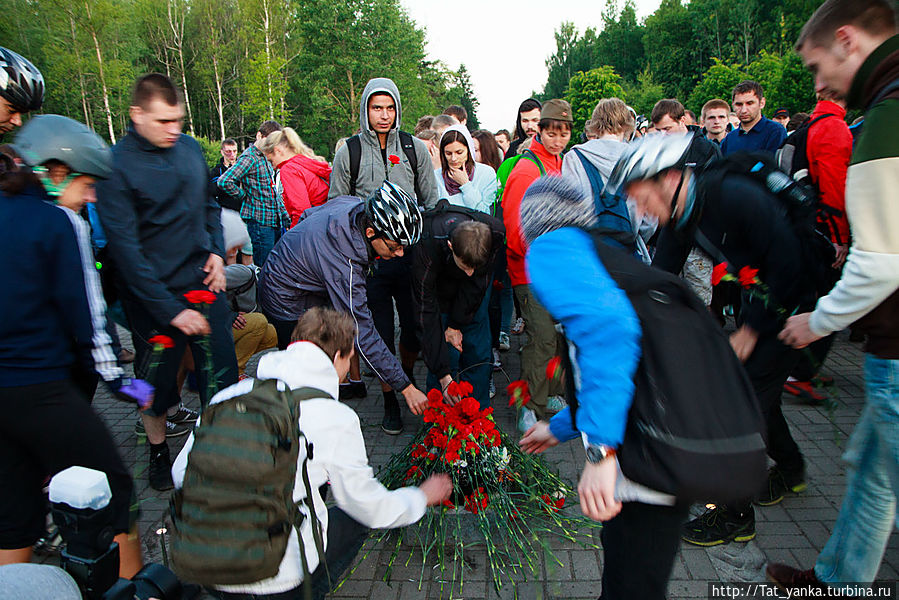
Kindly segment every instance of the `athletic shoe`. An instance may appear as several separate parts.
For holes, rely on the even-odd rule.
[[[508,351],[510,348],[510,338],[508,333],[501,331],[498,337],[498,347],[500,351]]]
[[[367,390],[364,381],[355,382],[343,383],[339,385],[339,400],[359,399],[363,399],[367,397]]]
[[[167,421],[174,424],[180,424],[191,425],[195,424],[199,416],[199,412],[186,408],[182,404],[174,415],[167,415]]]
[[[532,410],[525,408],[521,408],[517,425],[520,433],[524,434],[533,426],[537,423],[536,414]]]
[[[498,371],[502,368],[502,364],[499,353],[498,349],[493,349],[493,370]]]
[[[567,402],[560,396],[550,396],[547,400],[547,404],[546,411],[551,412],[557,413],[567,407]]]
[[[489,389],[488,387],[489,394],[489,398],[494,398],[496,394],[496,389],[495,384],[492,378],[492,376],[489,380]]]
[[[761,506],[770,506],[781,502],[786,492],[801,493],[807,489],[807,484],[803,473],[792,475],[781,470],[776,466],[769,468],[767,481],[765,487],[755,500],[755,503]]]
[[[176,424],[166,420],[166,438],[176,438],[187,434],[191,431],[192,427],[184,424]],[[146,432],[143,422],[140,418],[135,425],[135,434],[140,437],[146,437]]]
[[[511,334],[519,335],[524,332],[525,328],[525,323],[523,317],[518,317],[514,322],[513,326],[511,328]]]
[[[402,433],[403,429],[403,423],[398,409],[396,412],[392,411],[386,412],[383,418],[381,426],[382,430],[389,435],[398,435]]]
[[[813,569],[803,571],[784,564],[776,563],[769,563],[766,568],[766,578],[773,583],[782,591],[790,597],[795,597],[806,596],[800,591],[821,590],[826,592],[827,585],[818,579]]]
[[[683,526],[682,539],[691,544],[705,547],[719,545],[733,541],[746,542],[756,537],[754,511],[751,507],[745,516],[739,517],[723,507],[715,507],[706,510],[703,514]]]
[[[166,491],[174,488],[173,481],[171,475],[171,463],[168,449],[166,446],[163,451],[150,456],[148,472],[148,478],[150,485],[154,490],[161,491]]]
[[[826,400],[826,396],[817,390],[812,382],[808,381],[791,381],[789,380],[784,383],[783,390],[785,392],[798,397],[812,404],[821,404]]]

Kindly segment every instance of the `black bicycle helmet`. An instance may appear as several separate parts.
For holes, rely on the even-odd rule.
[[[37,167],[51,160],[56,160],[68,166],[73,172],[102,179],[108,178],[112,172],[112,153],[105,141],[85,125],[74,120],[60,115],[39,115],[29,120],[16,136],[12,146],[26,164],[31,167]]]
[[[401,188],[386,180],[383,185],[372,193],[365,201],[365,212],[376,234],[404,246],[414,245],[419,239],[422,231],[422,218],[416,200]]]
[[[17,53],[0,46],[0,96],[6,99],[17,110],[21,112],[27,112],[39,109],[42,105],[44,97],[44,80],[39,70],[29,61]]]

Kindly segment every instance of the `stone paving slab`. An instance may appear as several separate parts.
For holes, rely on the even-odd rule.
[[[707,597],[708,581],[764,581],[763,565],[767,559],[809,568],[829,537],[845,490],[846,471],[840,456],[863,407],[863,356],[858,345],[849,343],[847,334],[840,334],[822,372],[834,378],[835,409],[829,413],[825,408],[806,405],[791,396],[784,396],[784,414],[808,463],[808,491],[787,497],[780,505],[756,509],[758,537],[752,542],[705,549],[683,544],[675,563],[668,594],[671,599]],[[382,581],[391,552],[375,546],[359,561],[342,587],[330,596],[336,599],[361,598],[396,600],[411,598],[514,598],[517,592],[510,585],[495,593],[484,559],[474,551],[466,551],[466,558],[472,557],[463,587],[453,589],[439,569],[425,569],[423,576],[419,551],[404,549],[403,561],[409,557],[409,564],[394,568],[390,583]],[[146,559],[160,561],[162,557],[157,531],[163,524],[169,496],[149,489],[146,479],[146,442],[133,434],[136,411],[115,401],[101,386],[92,404],[108,425],[134,477],[142,511],[139,524]],[[544,557],[536,557],[538,572],[525,578],[516,575],[518,599],[597,599],[601,589],[602,550],[585,550],[575,545],[552,545],[563,565],[548,564]],[[415,433],[415,417],[405,412],[406,429],[401,436],[388,436],[379,429],[382,412],[379,386],[368,377],[369,398],[348,402],[359,414],[372,464],[377,471],[396,452],[405,447]],[[578,444],[565,444],[549,450],[544,456],[566,480],[575,485],[585,457]],[[494,401],[497,423],[507,432],[515,431],[514,411],[508,407],[503,374],[494,373],[499,393]],[[894,532],[890,539],[878,579],[895,580],[899,571],[899,536]],[[519,345],[525,337],[512,335],[512,349],[502,354],[505,370],[516,378],[519,372]],[[169,440],[173,458],[180,449],[185,438]],[[197,394],[184,393],[185,403],[197,409]],[[424,381],[424,365],[419,362],[416,368],[417,381]],[[255,371],[256,358],[248,366],[249,374]],[[121,332],[127,346],[127,333]]]

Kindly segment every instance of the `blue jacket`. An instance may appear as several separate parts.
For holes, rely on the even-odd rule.
[[[279,239],[263,266],[259,284],[260,304],[263,312],[272,319],[295,322],[307,309],[316,306],[331,306],[352,316],[358,328],[356,343],[362,358],[373,368],[380,379],[399,391],[408,386],[410,382],[397,359],[388,349],[375,328],[367,300],[366,276],[375,258],[358,223],[365,207],[358,197],[341,196],[303,212],[298,223]]]
[[[480,163],[475,163],[474,173],[470,182],[460,187],[460,193],[451,195],[446,188],[443,176],[442,169],[435,169],[434,174],[439,199],[447,199],[450,203],[463,206],[489,214],[496,197],[498,182],[495,171],[488,165]]]
[[[6,262],[4,290],[0,298],[0,387],[24,386],[63,380],[69,378],[72,365],[79,363],[89,372],[95,369],[91,358],[93,329],[86,293],[80,253],[73,228],[67,217],[39,187],[29,186],[21,194],[10,196],[0,193],[0,237],[11,248],[15,248],[15,258]]]
[[[740,151],[754,151],[774,153],[783,143],[787,136],[785,128],[779,124],[762,116],[759,122],[748,131],[744,131],[740,126],[730,132],[720,144],[721,155],[725,156]]]
[[[641,332],[638,318],[626,295],[614,282],[599,259],[589,234],[577,228],[563,228],[543,235],[536,239],[528,252],[526,263],[532,287],[537,297],[552,316],[564,326],[566,336],[572,348],[579,375],[576,379],[579,408],[577,414],[578,431],[573,428],[569,408],[564,409],[551,419],[550,428],[554,436],[561,441],[569,440],[583,433],[589,442],[617,447],[622,443],[629,410],[633,399],[634,385],[633,378],[641,355],[640,342]]]

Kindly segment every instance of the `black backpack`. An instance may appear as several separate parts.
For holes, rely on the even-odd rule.
[[[832,267],[835,257],[835,250],[830,238],[817,228],[818,199],[813,189],[799,181],[795,181],[791,176],[779,168],[777,162],[770,154],[758,152],[736,152],[711,163],[701,172],[702,182],[709,194],[718,195],[728,193],[724,187],[724,178],[731,174],[741,174],[754,180],[769,193],[778,199],[785,210],[793,230],[801,246],[803,271],[818,297],[828,294],[839,275]],[[705,237],[697,234],[696,239],[699,246],[717,261],[725,260],[720,250],[710,245]]]
[[[634,378],[635,390],[618,459],[623,473],[631,480],[655,490],[673,495],[680,501],[724,502],[754,497],[766,477],[765,423],[749,379],[724,334],[703,303],[680,278],[645,264],[623,251],[608,244],[601,232],[591,231],[591,235],[600,261],[615,282],[627,295],[639,319],[641,327],[641,358]],[[577,399],[575,394],[573,368],[565,368],[573,424],[576,428]]]
[[[812,180],[810,173],[810,163],[808,157],[808,136],[812,126],[822,120],[829,117],[838,118],[833,114],[827,113],[806,121],[791,134],[786,139],[775,155],[778,168],[790,175],[796,181],[804,185],[815,195],[816,225],[819,231],[830,239],[836,240],[838,244],[846,244],[849,240],[841,240],[836,220],[843,216],[844,212],[821,202],[820,190]]]
[[[361,161],[361,153],[362,149],[360,135],[357,134],[348,138],[346,142],[349,154],[350,170],[350,186],[349,195],[356,196],[356,183],[359,173]],[[417,200],[423,198],[423,194],[421,192],[416,154],[412,135],[403,131],[397,131],[402,149],[413,171],[414,185]]]

